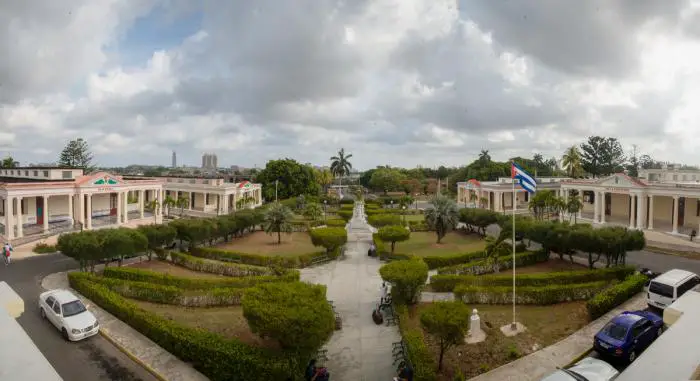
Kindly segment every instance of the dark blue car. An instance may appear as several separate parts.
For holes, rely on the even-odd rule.
[[[631,362],[663,332],[663,319],[655,313],[648,311],[627,311],[615,317],[609,322],[595,335],[594,344],[594,349],[603,356],[624,360]]]

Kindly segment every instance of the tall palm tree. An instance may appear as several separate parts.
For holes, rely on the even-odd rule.
[[[441,243],[442,238],[446,235],[448,231],[456,227],[459,219],[459,213],[457,205],[455,201],[448,197],[443,195],[436,195],[431,201],[431,207],[425,210],[425,220],[427,225],[437,233],[437,244]]]
[[[350,173],[352,168],[352,164],[348,161],[352,156],[352,154],[346,155],[344,149],[345,148],[341,148],[337,155],[330,158],[331,162],[330,170],[332,174],[340,179],[340,184],[342,187],[342,178]]]
[[[566,203],[566,210],[569,214],[569,221],[573,215],[574,223],[577,223],[578,212],[583,209],[583,204],[581,198],[577,195],[570,195]]]
[[[292,233],[293,229],[290,221],[295,217],[291,209],[284,205],[279,203],[273,203],[266,211],[264,217],[264,230],[269,234],[277,233],[277,243],[281,245],[281,232]]]
[[[482,149],[478,157],[478,161],[482,164],[487,164],[491,162],[491,157],[488,150],[484,150]]]
[[[176,203],[177,204],[176,200],[169,196],[166,196],[164,200],[163,201],[163,207],[165,208],[166,212],[166,213],[169,217],[170,215],[171,208],[175,207]]]
[[[180,208],[180,215],[181,217],[184,213],[184,209],[189,207],[189,199],[187,198],[181,197],[183,198],[178,198],[176,201],[176,206]]]
[[[575,145],[566,149],[566,150],[562,158],[561,164],[562,168],[566,170],[567,176],[574,178],[579,177],[583,175],[583,170],[581,158],[581,154],[578,147]]]
[[[1,160],[0,167],[3,168],[16,168],[17,166],[17,161],[16,163],[13,157],[8,155],[8,156]]]
[[[150,201],[145,205],[146,209],[150,210],[152,212],[154,219],[154,223],[157,222],[157,218],[158,210],[161,206],[158,200],[156,199]]]

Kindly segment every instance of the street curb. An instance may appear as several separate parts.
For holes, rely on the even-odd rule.
[[[593,350],[593,348],[591,347],[574,358],[571,362],[567,364],[564,368],[568,368],[572,366],[576,363],[580,361],[589,355]]]
[[[170,381],[136,356],[110,336],[101,329],[100,328],[99,333],[103,337],[123,353],[133,361],[142,367],[150,373],[156,378],[160,381]]]

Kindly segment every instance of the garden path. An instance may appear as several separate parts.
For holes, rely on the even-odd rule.
[[[333,381],[390,381],[396,373],[396,367],[392,363],[392,343],[401,339],[397,326],[375,325],[371,317],[372,312],[380,298],[380,289],[382,281],[378,271],[381,264],[377,258],[368,257],[367,253],[372,239],[371,228],[364,218],[364,205],[356,204],[353,216],[348,226],[348,241],[346,245],[345,258],[338,261],[333,261],[318,267],[302,269],[301,280],[312,283],[324,284],[328,287],[327,298],[333,302],[343,321],[342,329],[335,332],[325,347],[328,351],[328,360],[325,364],[328,368]]]

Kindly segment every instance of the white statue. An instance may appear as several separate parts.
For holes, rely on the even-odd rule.
[[[477,309],[473,309],[472,314],[470,320],[470,324],[468,334],[466,340],[467,344],[472,344],[484,341],[486,336],[484,331],[481,329],[480,322],[480,318]]]

